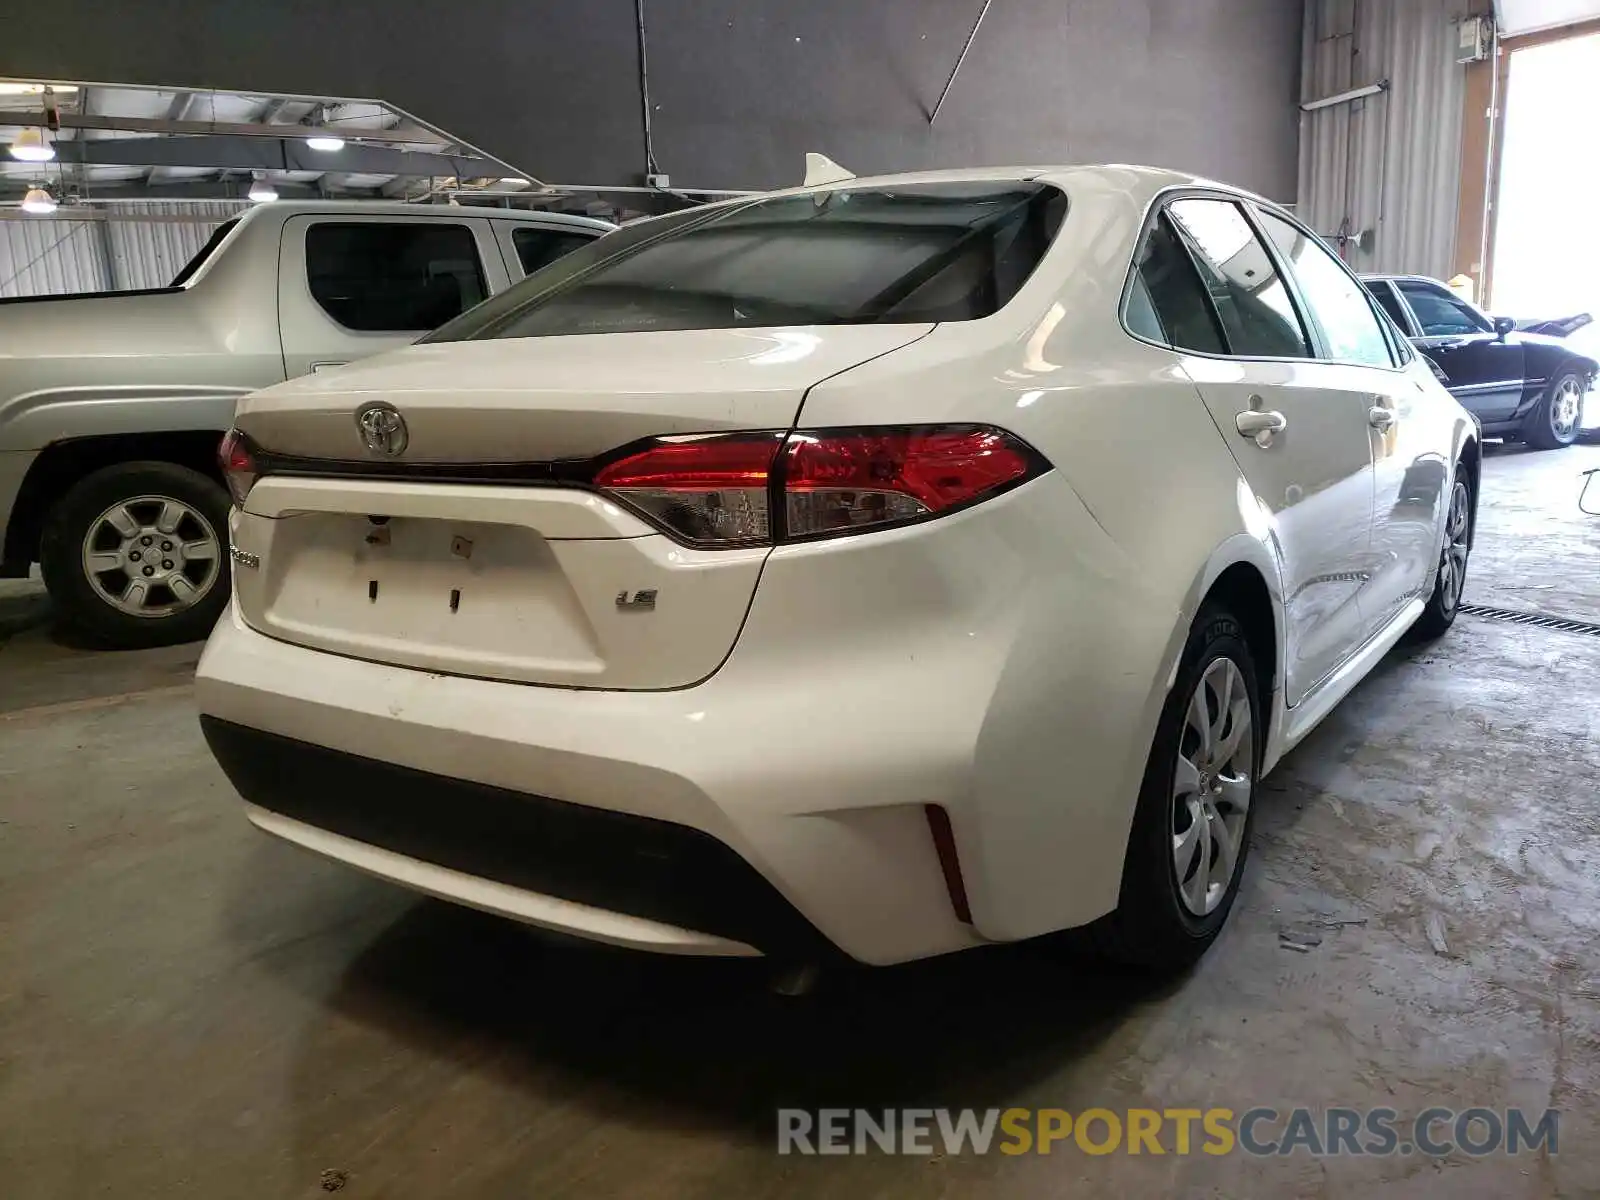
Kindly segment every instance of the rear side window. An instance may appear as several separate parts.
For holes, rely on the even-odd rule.
[[[437,338],[494,338],[810,324],[957,322],[987,317],[1006,304],[1039,265],[1067,211],[1065,194],[1048,185],[1010,180],[916,185],[893,188],[842,188],[793,196],[766,197],[644,230],[637,239],[616,242],[597,262],[554,282],[533,278],[508,292],[519,300],[495,306],[485,321],[466,320]]]
[[[487,291],[472,230],[467,226],[431,221],[411,224],[395,222],[317,223],[307,229],[305,246],[308,281],[313,298],[331,318],[349,330],[403,332],[432,330],[484,299]]]
[[[1215,313],[1191,257],[1164,215],[1158,218],[1141,249],[1126,315],[1130,330],[1142,336],[1180,349],[1212,354],[1227,353]]]
[[[1393,367],[1390,345],[1366,291],[1318,240],[1271,212],[1259,213],[1262,225],[1299,284],[1307,306],[1325,335],[1329,356],[1335,360],[1382,367]]]
[[[524,275],[530,275],[594,239],[590,234],[534,227],[519,227],[513,230],[512,238]]]
[[[1426,284],[1399,280],[1397,285],[1408,301],[1424,336],[1458,336],[1490,331],[1492,326],[1470,306],[1449,293]]]
[[[1403,333],[1409,330],[1408,319],[1394,290],[1385,280],[1365,281],[1364,285],[1369,294],[1374,298]]]
[[[1311,356],[1310,345],[1283,280],[1279,276],[1265,247],[1259,240],[1237,205],[1229,201],[1196,198],[1175,200],[1167,207],[1175,228],[1193,252],[1204,283],[1220,319],[1230,355],[1248,357],[1303,358]]]

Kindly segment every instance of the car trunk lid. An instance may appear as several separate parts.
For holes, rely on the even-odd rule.
[[[392,404],[405,419],[409,442],[393,463],[465,463],[544,462],[589,458],[645,437],[724,430],[789,428],[807,389],[823,379],[916,340],[934,328],[929,323],[750,330],[720,329],[434,343],[419,345],[265,390],[241,403],[236,424],[258,444],[280,454],[339,460],[375,460],[365,448],[353,414],[373,399]]]
[[[261,392],[240,404],[237,426],[273,460],[293,462],[292,471],[265,474],[234,518],[237,598],[244,621],[272,637],[349,656],[446,673],[558,686],[639,689],[682,687],[713,673],[730,651],[756,587],[767,548],[696,550],[680,544],[597,492],[549,483],[530,469],[523,482],[483,481],[481,467],[588,460],[644,438],[687,433],[789,428],[810,385],[918,339],[931,325],[885,325],[748,331],[718,330],[424,345]],[[395,456],[366,449],[354,414],[375,399],[394,405],[408,427],[405,448]]]

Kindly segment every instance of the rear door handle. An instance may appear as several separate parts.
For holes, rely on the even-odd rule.
[[[1252,438],[1258,446],[1264,449],[1271,446],[1276,435],[1285,431],[1287,427],[1287,418],[1279,411],[1250,409],[1237,414],[1235,422],[1237,430],[1244,437]]]
[[[1368,417],[1369,425],[1374,429],[1381,431],[1387,431],[1397,423],[1397,414],[1391,409],[1381,406],[1374,406],[1369,409]]]

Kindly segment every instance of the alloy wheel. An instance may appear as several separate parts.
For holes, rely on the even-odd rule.
[[[1186,909],[1195,916],[1204,916],[1214,911],[1227,895],[1242,848],[1253,785],[1252,778],[1256,756],[1251,707],[1246,683],[1238,665],[1231,658],[1219,657],[1206,667],[1187,706],[1174,776],[1171,814],[1173,866],[1179,894]]]
[[[171,497],[143,495],[109,506],[89,526],[82,545],[83,571],[97,597],[120,613],[143,618],[169,617],[194,605],[216,585],[221,569],[222,543],[211,523],[195,508]]]
[[[1583,394],[1581,386],[1573,376],[1567,376],[1561,380],[1551,398],[1550,407],[1551,428],[1556,437],[1563,442],[1569,440],[1575,435],[1581,414]]]
[[[1439,591],[1441,608],[1445,614],[1453,613],[1459,604],[1463,590],[1469,549],[1470,515],[1470,499],[1466,483],[1458,479],[1453,486],[1445,526],[1445,531],[1439,569]]]

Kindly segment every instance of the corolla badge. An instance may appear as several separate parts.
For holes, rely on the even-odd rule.
[[[369,452],[394,457],[403,453],[407,446],[409,437],[405,420],[394,406],[386,402],[374,401],[361,406],[355,413],[355,420],[366,448]]]

